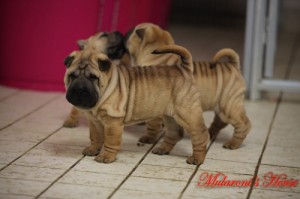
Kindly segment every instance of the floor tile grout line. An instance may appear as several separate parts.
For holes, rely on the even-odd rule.
[[[283,92],[280,92],[279,98],[278,98],[274,113],[270,124],[269,127],[266,139],[263,146],[260,157],[259,158],[254,172],[254,176],[250,187],[247,195],[246,199],[250,199],[250,197],[252,193],[255,183],[259,169],[260,168],[262,159],[267,146],[268,142],[272,129],[275,119],[277,115],[282,98],[283,94]]]
[[[201,165],[197,165],[190,177],[186,185],[181,192],[178,198],[179,199],[181,199],[182,198],[184,193],[192,181],[192,180],[198,171]],[[211,141],[207,149],[206,154],[207,154],[209,150],[216,139],[217,137],[216,135]]]
[[[164,135],[164,134],[163,132],[160,136],[155,142],[147,151],[136,165],[131,171],[124,179],[115,189],[107,198],[109,199],[113,197],[113,196],[121,187],[132,175],[141,164],[146,157],[152,150]]]
[[[41,140],[33,146],[27,150],[19,156],[12,161],[2,168],[1,167],[0,172],[5,169],[16,161],[22,157],[30,151],[39,145],[51,136],[53,135],[63,128],[62,126],[60,127],[50,134],[43,139]]]
[[[80,158],[72,165],[62,174],[55,180],[46,188],[35,197],[34,198],[34,199],[38,199],[40,197],[47,191],[57,182],[64,176],[73,168],[82,160],[83,160],[85,156],[84,155]]]
[[[17,122],[23,119],[32,114],[40,109],[44,107],[48,104],[58,99],[59,99],[60,95],[56,94],[58,95],[56,95],[52,98],[51,98],[44,103],[39,106],[36,108],[27,113],[19,118],[8,124],[1,128],[0,127],[0,132],[5,129]]]

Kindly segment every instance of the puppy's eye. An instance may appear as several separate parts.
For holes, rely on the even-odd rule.
[[[92,74],[90,74],[90,79],[94,80],[98,80],[98,77],[96,75]]]

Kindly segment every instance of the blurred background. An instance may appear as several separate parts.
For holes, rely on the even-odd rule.
[[[21,88],[49,91],[64,91],[63,80],[65,69],[63,62],[64,58],[72,51],[77,48],[76,43],[77,39],[84,39],[100,31],[113,31],[117,30],[125,33],[134,26],[143,22],[151,22],[159,25],[163,28],[169,30],[177,43],[189,49],[196,61],[202,59],[209,60],[220,48],[229,47],[235,49],[240,55],[243,64],[246,46],[245,47],[247,32],[247,15],[249,19],[249,6],[257,0],[146,0],[50,0],[0,0],[0,24],[1,28],[0,37],[1,47],[0,84]],[[300,1],[296,0],[279,0],[276,9],[279,17],[275,19],[275,38],[273,68],[272,73],[267,77],[286,78],[286,67],[293,67],[288,64],[291,54],[295,57],[298,51],[299,36]],[[263,7],[265,13],[270,13],[269,1],[265,1],[267,6]],[[268,29],[268,18],[262,29]],[[249,85],[251,77],[245,77]],[[250,68],[249,60],[245,65]],[[255,5],[257,9],[261,7]]]

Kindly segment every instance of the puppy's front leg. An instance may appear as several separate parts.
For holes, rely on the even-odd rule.
[[[103,119],[104,133],[104,145],[102,148],[100,153],[95,159],[97,162],[108,163],[115,161],[117,153],[119,150],[121,145],[122,133],[124,125],[123,122],[123,118],[117,118],[107,117]]]
[[[89,128],[91,145],[85,148],[82,153],[83,153],[83,155],[91,156],[95,156],[98,155],[102,147],[104,139],[104,132],[102,124],[98,121],[96,121],[89,119]]]
[[[72,128],[77,126],[78,124],[79,117],[80,115],[80,111],[78,110],[74,107],[72,107],[71,111],[66,119],[63,124],[63,127],[67,127]]]

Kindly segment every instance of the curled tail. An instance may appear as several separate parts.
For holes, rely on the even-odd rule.
[[[180,56],[181,60],[181,65],[182,67],[187,69],[193,72],[194,69],[192,60],[192,56],[189,51],[185,48],[177,45],[164,45],[166,46],[162,46],[152,52],[152,54],[159,54],[172,53]]]
[[[215,65],[221,58],[226,57],[228,58],[228,62],[232,63],[239,71],[240,69],[240,63],[239,56],[234,50],[227,48],[223,48],[225,49],[222,49],[215,54],[212,61]]]

